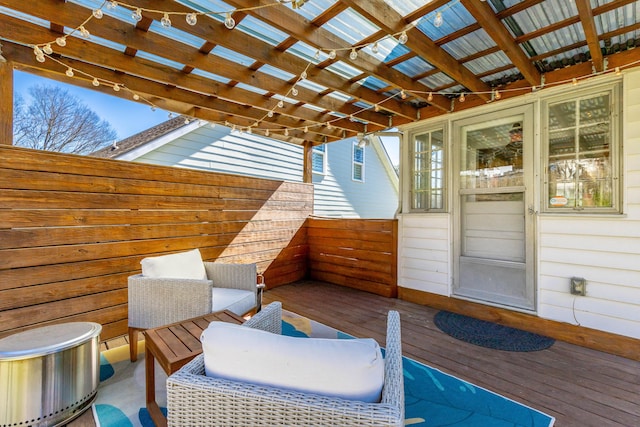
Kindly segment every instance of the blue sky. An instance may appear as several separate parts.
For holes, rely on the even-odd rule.
[[[152,110],[149,106],[117,97],[104,94],[100,92],[44,78],[16,70],[14,74],[14,92],[28,98],[28,88],[34,85],[41,84],[57,86],[65,89],[88,105],[101,119],[108,121],[118,134],[118,139],[123,139],[160,123],[168,120],[168,112],[160,109]],[[385,141],[385,146],[393,164],[398,164],[398,144]]]

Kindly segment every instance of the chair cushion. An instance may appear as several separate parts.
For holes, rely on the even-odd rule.
[[[364,402],[379,402],[384,381],[384,362],[379,345],[372,339],[337,339],[305,338],[284,336],[264,331],[223,322],[213,322],[203,332],[201,338],[203,348],[205,371],[207,376],[335,397]]]
[[[226,309],[236,314],[241,316],[245,314],[256,307],[256,295],[253,291],[229,288],[214,288],[212,290],[212,312],[221,311]]]
[[[199,249],[195,249],[190,251],[154,257],[148,257],[141,260],[142,271],[142,275],[146,277],[159,278],[171,278],[188,279],[207,280],[207,276]]]

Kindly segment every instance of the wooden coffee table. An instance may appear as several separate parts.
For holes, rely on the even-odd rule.
[[[244,319],[227,310],[221,312],[213,313],[165,326],[145,331],[145,360],[146,390],[146,406],[152,419],[156,426],[167,427],[167,421],[160,409],[155,399],[155,359],[168,376],[172,374],[202,352],[202,346],[200,340],[201,332],[213,321],[221,321],[238,324],[244,323]]]

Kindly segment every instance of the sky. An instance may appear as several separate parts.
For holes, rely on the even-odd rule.
[[[14,75],[14,92],[28,99],[28,89],[32,86],[39,84],[49,85],[64,88],[82,101],[88,106],[102,119],[110,123],[118,135],[118,140],[123,139],[163,122],[169,119],[167,111],[159,109],[153,111],[150,106],[137,102],[105,94],[101,92],[88,89],[37,76],[32,74],[15,70]],[[397,166],[399,157],[399,145],[396,138],[384,138],[383,142],[393,164]]]

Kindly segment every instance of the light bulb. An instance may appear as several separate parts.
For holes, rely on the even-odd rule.
[[[578,82],[576,78],[574,78],[572,79],[572,83],[575,87],[578,83]]]
[[[300,79],[304,80],[305,79],[306,79],[308,75],[307,74],[306,70],[302,72],[300,76]]]
[[[429,92],[427,99],[428,102],[431,102],[433,99],[433,93],[431,92]]]
[[[331,50],[329,54],[329,58],[333,60],[334,59],[335,59],[337,55],[336,50]]]
[[[438,12],[434,20],[434,26],[436,27],[440,27],[443,23],[443,18],[441,12]]]
[[[283,108],[284,106],[284,102],[281,100],[280,100],[277,105],[279,108]]]
[[[96,87],[98,87],[100,84],[99,80],[96,78],[94,78],[92,82],[92,85]]]
[[[227,12],[224,23],[225,27],[231,30],[232,29],[235,27],[235,21],[229,12],[228,14]]]
[[[265,130],[265,136],[269,137],[270,133],[269,129]]]
[[[460,95],[459,100],[461,102],[465,102],[466,99],[465,94],[463,91]]]
[[[59,37],[55,39],[56,44],[62,47],[66,46],[66,36],[64,37]]]
[[[44,55],[38,55],[37,57],[36,55],[36,60],[41,63],[45,62],[45,58],[46,59]]]
[[[375,42],[372,47],[372,52],[375,54],[379,53],[379,51],[378,42]]]
[[[117,6],[117,2],[115,1],[109,1],[107,4],[107,8],[110,9],[115,9]]]
[[[171,21],[169,17],[168,13],[165,13],[161,20],[161,23],[162,27],[166,28],[170,28],[171,26]]]
[[[407,31],[403,31],[399,37],[398,42],[401,44],[406,44],[408,40],[408,36],[406,32]]]
[[[286,129],[284,131],[284,136],[289,136],[289,131],[290,130]]]
[[[358,54],[355,48],[352,48],[350,54],[349,53],[349,58],[352,60],[356,60],[358,56]]]
[[[138,9],[135,9],[131,16],[134,21],[139,22],[142,20],[142,12],[140,8],[136,8]]]
[[[185,118],[184,120],[184,124],[188,124],[190,123],[190,119],[189,118]]]
[[[210,122],[210,126],[212,129],[216,127],[216,123],[212,122],[211,124]]]
[[[169,112],[168,114],[168,118],[170,119],[173,118],[173,112]]]
[[[400,95],[402,99],[406,99],[407,97],[406,93],[403,88],[400,93]]]
[[[375,112],[379,112],[380,110],[380,106],[377,104],[374,105],[374,110]]]
[[[154,105],[151,106],[151,111],[154,112],[156,111],[156,106]]]
[[[296,96],[298,95],[298,91],[294,86],[291,91],[292,96]]]
[[[252,134],[252,128],[250,125],[247,129],[247,133],[250,134]]]
[[[621,72],[620,67],[615,67],[615,75],[617,76],[621,75]]]
[[[116,83],[113,87],[113,89],[115,92],[119,92],[120,90],[120,86],[117,84]]]
[[[497,90],[495,90],[494,94],[494,98],[495,100],[499,100],[501,99],[501,95],[499,91]]]
[[[98,19],[102,19],[103,15],[103,11],[100,9],[94,9],[92,13],[95,18]]]
[[[132,97],[133,97],[134,100],[139,100],[140,98],[140,96],[139,95],[134,93]]]
[[[268,118],[269,116],[270,118],[274,116],[274,113],[271,109],[267,114]]]
[[[317,61],[320,57],[320,50],[316,50],[314,57]]]
[[[188,25],[193,26],[195,26],[197,23],[197,17],[196,13],[188,13],[185,18]]]
[[[330,122],[327,122],[326,126],[328,130],[331,130],[332,128],[332,126]]]
[[[87,39],[90,37],[90,33],[84,26],[80,26],[79,29],[80,32],[82,36],[83,37]]]
[[[53,53],[53,51],[51,45],[52,44],[46,44],[42,49],[44,53],[49,54],[49,55]]]
[[[73,77],[74,75],[73,69],[69,67],[69,69],[68,67],[65,73],[68,77]]]
[[[37,56],[42,56],[43,54],[43,53],[42,49],[38,46],[34,46],[34,54],[37,58]]]
[[[305,132],[303,133],[308,133],[309,129],[306,125],[303,130]]]

